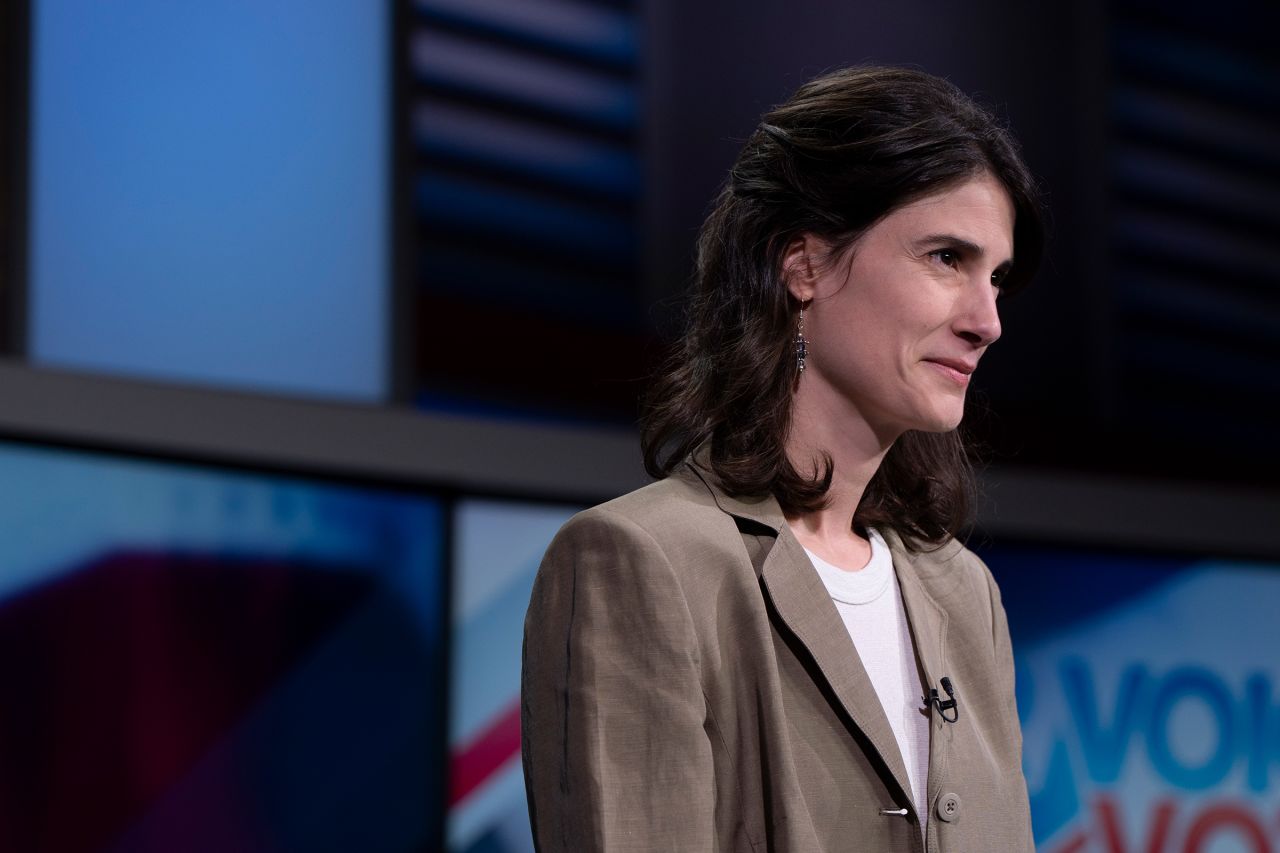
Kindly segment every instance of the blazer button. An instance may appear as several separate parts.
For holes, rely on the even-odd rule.
[[[939,818],[946,822],[952,822],[958,819],[961,802],[958,795],[951,792],[946,792],[939,799],[936,806],[936,813]]]

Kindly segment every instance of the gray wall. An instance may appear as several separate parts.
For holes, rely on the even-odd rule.
[[[414,412],[407,409],[298,400],[39,369],[0,361],[0,435],[68,445],[392,482],[473,493],[597,503],[647,483],[641,463],[637,436],[630,430],[519,423]],[[996,467],[984,473],[980,525],[991,536],[1104,546],[1192,550],[1224,556],[1280,557],[1280,497],[1275,491],[1232,487],[1207,491],[1189,484],[1173,485],[1120,476],[1081,476],[1027,468]]]

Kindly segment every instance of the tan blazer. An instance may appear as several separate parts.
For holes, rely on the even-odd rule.
[[[927,804],[913,804],[905,766],[887,719],[834,604],[772,497],[754,502],[727,497],[687,464],[671,477],[575,516],[556,536],[539,570],[526,620],[522,680],[522,750],[533,835],[541,851],[795,851],[929,851],[933,853],[1021,853],[1034,850],[1014,696],[1013,658],[1000,594],[982,561],[958,543],[912,556],[892,531],[886,531],[912,633],[924,691],[948,675],[957,695],[959,719],[951,724],[932,712]]]

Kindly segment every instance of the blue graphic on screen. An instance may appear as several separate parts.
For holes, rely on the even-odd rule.
[[[1221,853],[1276,850],[1280,841],[1280,707],[1276,689],[1280,684],[1280,566],[1253,562],[1171,557],[1160,558],[1009,545],[982,551],[1002,588],[1017,657],[1018,702],[1024,737],[1024,760],[1038,850],[1059,853],[1144,851],[1148,853]]]
[[[29,355],[40,364],[300,394],[378,401],[387,394],[389,4],[380,0],[236,0],[213,3],[175,3],[168,0],[39,0],[33,3]]]
[[[519,686],[524,619],[538,566],[555,533],[579,507],[503,501],[466,500],[457,505],[454,518],[455,574],[453,596],[452,690],[450,704],[450,786],[446,849],[452,853],[534,853],[520,757]]]
[[[418,851],[439,844],[445,799],[443,513],[435,499],[405,491],[0,442],[0,780],[0,849],[67,851]]]

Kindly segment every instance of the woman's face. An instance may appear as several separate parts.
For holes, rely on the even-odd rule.
[[[938,432],[955,428],[961,421],[966,390],[980,358],[1000,334],[996,284],[1012,264],[1014,209],[1007,192],[996,179],[986,173],[896,209],[869,229],[847,251],[816,265],[805,266],[793,247],[787,257],[788,286],[798,299],[812,299],[805,313],[805,335],[809,342],[807,363],[797,393],[810,414],[844,423],[844,418],[861,417],[882,441],[891,441],[908,429]],[[811,258],[816,243],[810,237],[804,242]]]

